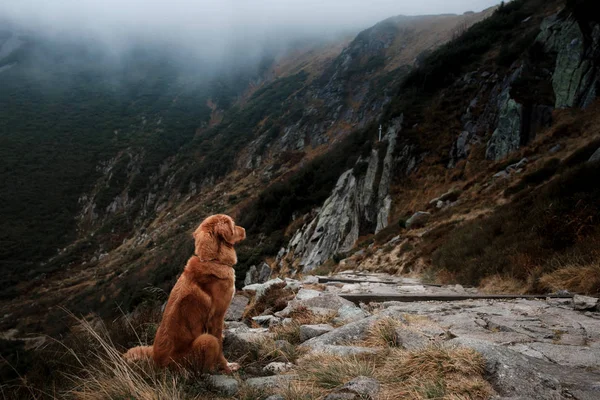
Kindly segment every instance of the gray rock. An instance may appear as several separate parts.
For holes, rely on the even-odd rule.
[[[504,100],[500,110],[499,122],[497,127],[492,136],[488,142],[486,152],[486,158],[492,160],[500,160],[519,148],[521,139],[521,131],[522,105],[518,103],[510,97],[509,89],[504,95]]]
[[[252,388],[263,389],[263,390],[286,386],[288,385],[290,381],[297,378],[297,376],[291,375],[277,375],[273,376],[252,378],[246,380],[246,384]]]
[[[482,340],[455,338],[448,343],[471,348],[481,353],[486,361],[486,371],[495,389],[501,396],[508,397],[543,399],[553,400],[564,399],[563,393],[578,393],[578,398],[597,398],[600,393],[600,375],[578,369],[569,368],[526,356],[504,347],[492,344]]]
[[[373,348],[367,347],[355,346],[333,345],[324,345],[314,349],[308,349],[317,353],[323,353],[335,355],[340,356],[352,356],[366,354],[376,354],[378,350]]]
[[[358,341],[364,339],[371,324],[379,318],[376,315],[359,321],[353,322],[333,330],[320,336],[316,337],[304,342],[303,346],[311,347],[316,349],[325,345],[334,345]]]
[[[294,364],[287,362],[272,362],[268,364],[263,368],[263,372],[274,374],[279,374],[288,371],[294,367]]]
[[[226,321],[239,321],[241,320],[246,307],[249,303],[249,299],[244,296],[236,295],[232,300],[226,313],[225,318]]]
[[[596,90],[598,79],[598,67],[596,60],[600,51],[599,45],[600,41],[600,28],[597,24],[591,31],[591,37],[587,41],[577,21],[572,16],[564,17],[551,16],[542,22],[540,34],[536,40],[542,43],[548,51],[557,53],[552,82],[556,101],[555,108],[574,107],[587,107],[597,95]],[[591,46],[586,46],[586,41]]]
[[[338,316],[332,321],[336,324],[345,324],[349,322],[356,321],[367,317],[369,314],[365,311],[358,307],[354,305],[344,305],[338,309]]]
[[[549,151],[550,154],[554,154],[561,150],[564,147],[560,144],[556,144],[558,145],[553,146]]]
[[[320,336],[333,330],[334,329],[332,326],[325,324],[318,324],[314,325],[301,325],[299,329],[300,329],[300,340],[303,342],[312,338]]]
[[[319,282],[319,280],[317,276],[310,275],[303,277],[302,282],[304,284],[318,284]]]
[[[279,395],[273,395],[268,397],[264,400],[285,400],[285,398],[283,396]]]
[[[214,389],[227,396],[232,396],[236,395],[239,389],[239,384],[237,380],[228,376],[222,375],[210,375],[208,379],[209,383]]]
[[[301,289],[297,294],[295,298],[297,300],[305,300],[313,298],[320,296],[322,292],[316,291],[318,290],[305,289]]]
[[[288,289],[289,289],[295,292],[301,289],[302,285],[300,282],[300,281],[293,279],[289,278],[285,278],[286,285],[285,288]]]
[[[236,332],[247,331],[250,329],[245,323],[238,321],[225,321],[225,327],[226,329],[235,330]]]
[[[259,299],[265,293],[267,289],[274,285],[279,284],[285,283],[282,279],[278,278],[276,278],[263,283],[252,284],[244,287],[243,286],[243,290],[256,293],[256,298]]]
[[[276,316],[284,318],[289,316],[292,311],[298,307],[305,307],[315,311],[315,309],[329,310],[336,311],[345,305],[355,307],[353,303],[334,294],[328,293],[320,293],[319,296],[301,300],[293,300],[289,302],[287,307],[283,310],[275,313]]]
[[[375,400],[380,390],[380,384],[376,379],[364,376],[359,376],[348,382],[331,394],[326,397],[325,400],[351,399],[354,400],[367,400],[365,399]]]
[[[600,148],[598,148],[590,158],[588,161],[588,162],[593,163],[591,162],[596,162],[600,161]]]
[[[421,333],[413,330],[402,328],[396,329],[397,340],[400,345],[404,348],[408,350],[415,350],[427,346],[430,342],[429,338]]]
[[[258,273],[257,269],[255,265],[251,265],[246,273],[246,275],[244,281],[244,286],[247,286],[252,285],[258,283]]]
[[[509,177],[509,173],[503,170],[493,175],[493,178],[500,179],[505,179]]]
[[[406,222],[406,228],[409,229],[423,227],[429,220],[431,216],[431,214],[427,212],[418,211],[409,218]]]
[[[269,327],[277,325],[281,323],[281,318],[276,317],[271,315],[260,315],[262,316],[257,316],[252,318],[252,320],[256,322],[259,325],[263,327]]]
[[[599,299],[594,297],[585,296],[579,295],[574,295],[573,300],[573,305],[574,309],[583,311],[586,310],[593,310],[598,309],[599,303]]]
[[[268,281],[271,275],[272,271],[271,267],[265,262],[263,262],[258,269],[258,279],[257,283],[263,283]]]

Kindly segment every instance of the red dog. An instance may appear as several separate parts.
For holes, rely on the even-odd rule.
[[[195,245],[195,253],[188,261],[182,274],[171,291],[161,322],[156,334],[153,346],[141,346],[130,349],[124,356],[127,360],[136,360],[151,357],[157,365],[163,367],[173,363],[192,365],[202,371],[219,370],[230,373],[240,367],[236,363],[227,363],[222,350],[224,317],[235,291],[235,275],[233,267],[238,261],[233,245],[246,237],[244,228],[235,225],[231,217],[221,214],[211,216],[204,220],[194,233]]]

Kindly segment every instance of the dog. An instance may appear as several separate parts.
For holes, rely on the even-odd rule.
[[[190,366],[203,372],[216,371],[231,373],[239,368],[238,364],[228,363],[223,354],[223,331],[225,314],[235,293],[235,273],[233,267],[237,262],[237,256],[233,246],[246,238],[245,229],[236,225],[231,217],[223,214],[206,217],[193,234],[195,245],[195,253],[189,260],[171,292],[152,346],[141,346],[130,349],[124,355],[125,359],[132,361],[143,359],[151,359],[157,366],[164,367],[174,364]]]

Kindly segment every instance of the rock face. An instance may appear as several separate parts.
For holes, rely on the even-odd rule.
[[[360,234],[367,232],[376,232],[386,227],[391,206],[391,199],[389,192],[392,170],[395,164],[394,155],[398,133],[401,128],[402,116],[391,123],[378,149],[373,149],[368,158],[359,159],[354,168],[343,173],[340,177],[331,195],[325,202],[315,217],[296,233],[290,242],[287,251],[293,258],[298,259],[303,272],[307,272],[322,264],[335,254],[350,251]]]
[[[521,141],[521,133],[522,105],[516,102],[510,95],[511,85],[521,74],[523,69],[519,68],[506,78],[503,84],[503,88],[498,100],[499,116],[497,127],[487,145],[486,154],[486,159],[497,160],[503,158],[511,152],[518,149]]]
[[[597,84],[600,76],[599,67],[597,61],[600,54],[600,25],[596,24],[588,27],[590,32],[587,38],[582,31],[579,23],[571,16],[565,17],[561,15],[556,15],[548,18],[541,24],[541,31],[537,39],[538,42],[542,43],[548,52],[556,53],[556,64],[552,79],[552,83],[556,99],[555,108],[572,107],[587,107],[596,97]]]

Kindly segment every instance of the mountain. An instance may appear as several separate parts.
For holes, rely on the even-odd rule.
[[[417,58],[493,12],[489,10],[477,14],[390,18],[350,39],[345,37],[322,43],[306,42],[289,51],[264,58],[256,67],[217,73],[199,61],[195,65],[176,52],[140,46],[114,59],[86,43],[53,41],[32,34],[6,30],[2,37],[2,147],[3,180],[2,207],[2,270],[8,272],[2,280],[5,300],[27,293],[30,280],[61,281],[76,270],[98,276],[104,265],[111,264],[109,275],[127,268],[150,247],[164,248],[160,235],[172,235],[176,223],[182,235],[176,240],[183,242],[183,230],[197,223],[197,216],[242,206],[243,200],[257,195],[256,187],[281,179],[317,156],[326,152],[351,133],[379,117],[393,92]],[[152,279],[154,283],[170,281],[176,276],[180,263],[173,259],[166,274]],[[323,185],[314,200],[323,201],[329,190]],[[333,169],[327,180],[337,179]],[[176,222],[188,214],[190,221]],[[282,230],[285,219],[274,230]],[[116,290],[130,292],[125,286]]]

